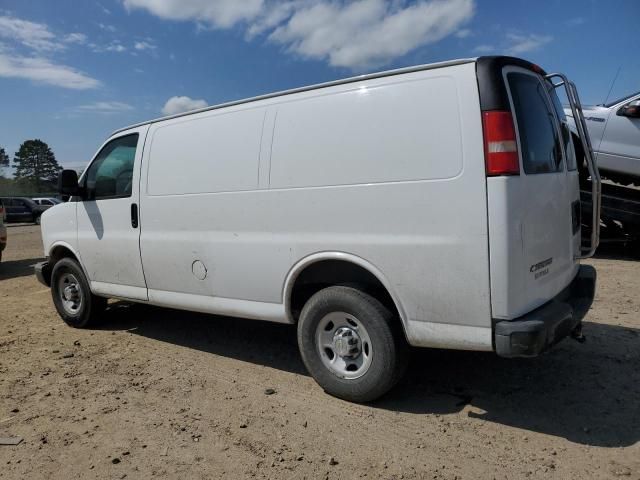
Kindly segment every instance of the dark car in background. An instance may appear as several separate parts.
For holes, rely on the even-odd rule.
[[[23,197],[2,197],[1,200],[4,206],[7,222],[33,222],[40,225],[40,217],[43,212],[51,206],[39,205],[29,198]]]
[[[4,205],[2,199],[0,199],[0,262],[2,258],[2,251],[6,248],[7,240],[7,231],[4,225],[5,217],[5,212]]]

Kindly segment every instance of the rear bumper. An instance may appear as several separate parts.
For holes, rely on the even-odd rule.
[[[549,302],[524,316],[508,321],[504,320],[496,322],[494,328],[494,337],[495,351],[499,356],[508,357],[529,357],[536,356],[581,327],[582,320],[590,308],[595,294],[596,270],[592,266],[581,265],[577,274],[572,282],[559,294]]]
[[[39,282],[48,287],[50,287],[51,279],[51,267],[48,261],[43,261],[45,262],[40,262],[36,264],[34,268],[36,277]]]

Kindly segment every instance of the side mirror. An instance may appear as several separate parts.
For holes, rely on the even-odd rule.
[[[61,195],[70,196],[78,195],[80,190],[78,184],[78,176],[76,170],[71,170],[65,169],[60,172],[58,180],[58,191]]]
[[[630,118],[640,118],[640,101],[637,100],[630,103],[621,107],[617,112],[617,116],[624,116]]]

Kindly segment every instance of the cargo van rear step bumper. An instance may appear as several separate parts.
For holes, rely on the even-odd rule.
[[[587,265],[581,265],[577,274],[571,284],[549,302],[524,316],[511,320],[500,320],[495,323],[494,332],[495,351],[500,357],[533,357],[543,352],[573,332],[579,333],[583,319],[592,304],[595,292],[596,274],[595,268]]]

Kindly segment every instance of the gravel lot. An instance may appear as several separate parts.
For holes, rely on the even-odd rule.
[[[65,326],[56,314],[48,290],[34,279],[32,266],[42,254],[39,226],[8,226],[9,246],[0,265],[0,437],[19,436],[24,439],[18,446],[0,446],[0,478],[322,478],[486,479],[539,478],[640,478],[640,264],[614,251],[592,261],[599,274],[598,296],[585,324],[586,344],[566,340],[544,356],[530,360],[506,360],[487,353],[415,350],[407,377],[391,394],[370,406],[355,405],[326,396],[305,371],[297,351],[294,327],[253,321],[214,317],[116,302],[111,304],[101,330],[74,330]]]

